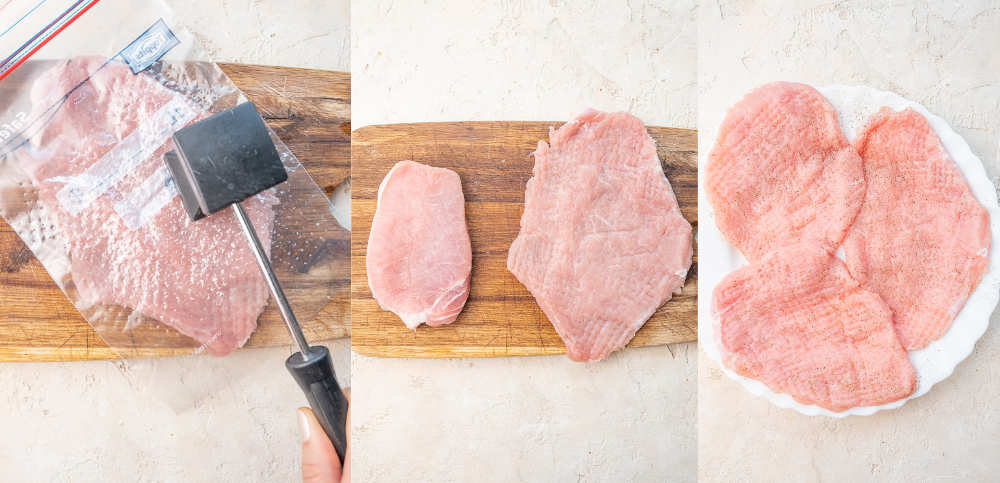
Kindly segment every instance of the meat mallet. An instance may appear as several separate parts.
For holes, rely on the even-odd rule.
[[[299,351],[288,358],[285,365],[304,392],[310,405],[343,463],[346,446],[346,424],[348,403],[337,381],[328,347],[309,345],[283,291],[251,221],[241,204],[244,200],[286,181],[288,177],[275,145],[263,120],[253,103],[247,102],[179,130],[172,136],[176,149],[165,154],[165,160],[189,217],[196,221],[231,206],[239,223],[247,237],[272,295]]]

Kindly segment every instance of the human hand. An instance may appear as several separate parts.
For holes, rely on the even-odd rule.
[[[298,408],[298,417],[300,429],[302,436],[302,475],[304,483],[350,483],[350,409],[348,410],[347,427],[347,436],[348,444],[342,468],[335,449],[311,409],[306,407]],[[343,390],[349,402],[350,398],[350,389]]]

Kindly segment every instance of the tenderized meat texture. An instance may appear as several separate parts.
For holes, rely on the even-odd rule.
[[[401,161],[391,169],[380,185],[376,212],[373,219],[366,255],[367,274],[372,294],[382,308],[396,313],[410,329],[414,329],[423,322],[432,327],[451,323],[459,316],[469,295],[471,276],[471,244],[466,225],[464,198],[460,177],[453,170],[433,167],[410,161]]]
[[[801,404],[812,404],[837,412],[853,407],[885,404],[912,394],[916,387],[916,373],[894,331],[891,311],[878,295],[862,288],[850,275],[843,263],[819,245],[806,243],[786,247],[770,253],[757,262],[743,267],[728,275],[714,288],[712,308],[715,324],[715,337],[724,365],[738,374],[761,381],[774,391],[788,394]]]
[[[658,159],[654,143],[640,120],[626,113],[604,113],[591,110],[550,133],[550,143],[539,142],[532,177],[527,183],[520,232],[509,249],[507,267],[530,291],[567,346],[568,355],[574,361],[594,361],[606,358],[611,352],[625,346],[656,309],[681,287],[692,262],[692,226],[682,217],[678,203]]]
[[[706,191],[715,212],[715,221],[721,233],[751,261],[782,245],[811,240],[828,247],[838,246],[860,208],[865,190],[861,159],[842,133],[834,109],[818,91],[804,84],[778,82],[759,87],[730,109],[720,129],[716,144],[710,153],[706,173]]]
[[[903,345],[910,351],[922,348],[945,333],[982,277],[988,264],[991,239],[989,214],[973,195],[965,179],[924,117],[911,109],[897,112],[883,107],[869,122],[854,143],[864,160],[868,189],[864,204],[844,243],[847,264],[852,273],[862,284],[882,296],[893,311],[896,330]]]
[[[244,236],[232,214],[224,212],[195,223],[190,221],[166,176],[162,156],[173,144],[154,132],[169,125],[169,118],[184,125],[208,114],[144,75],[134,75],[124,65],[99,58],[80,58],[60,62],[36,81],[31,92],[34,110],[39,114],[59,104],[44,117],[52,117],[18,154],[19,161],[38,189],[41,206],[53,217],[69,251],[73,286],[77,289],[81,309],[108,304],[128,307],[160,321],[205,345],[212,354],[223,355],[243,345],[256,327],[256,321],[268,301],[268,291]],[[269,253],[276,197],[264,193],[243,203]],[[59,105],[64,93],[79,85],[73,92]],[[109,320],[91,320],[98,326]]]

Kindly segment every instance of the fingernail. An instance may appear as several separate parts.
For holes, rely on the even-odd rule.
[[[300,409],[301,410],[297,410],[299,427],[300,427],[300,432],[303,443],[307,442],[310,438],[310,425],[306,415],[304,411]]]

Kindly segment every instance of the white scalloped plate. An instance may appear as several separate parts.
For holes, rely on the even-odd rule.
[[[923,349],[908,354],[917,372],[919,385],[911,396],[885,405],[856,407],[840,412],[833,412],[817,406],[798,403],[789,394],[775,393],[759,381],[740,376],[721,365],[720,355],[713,339],[711,308],[711,292],[725,275],[747,263],[741,254],[725,240],[714,223],[714,216],[703,190],[699,187],[699,206],[709,207],[707,216],[702,216],[698,234],[699,252],[699,279],[703,289],[699,298],[699,344],[729,377],[737,381],[753,394],[763,397],[778,407],[793,409],[805,415],[820,415],[839,418],[851,415],[870,415],[878,411],[900,407],[908,401],[926,394],[934,385],[950,376],[958,364],[971,354],[975,344],[987,329],[991,315],[1000,299],[1000,212],[996,190],[981,161],[971,150],[966,141],[941,118],[931,113],[921,105],[890,92],[882,91],[866,86],[833,85],[817,88],[837,110],[840,124],[848,139],[853,141],[858,131],[879,108],[886,105],[897,111],[909,107],[922,114],[929,122],[964,175],[977,199],[989,211],[992,231],[990,263],[986,274],[946,333]],[[707,139],[716,140],[717,130],[716,126],[711,132],[703,132]],[[706,149],[700,156],[699,169],[703,169],[708,153]]]

